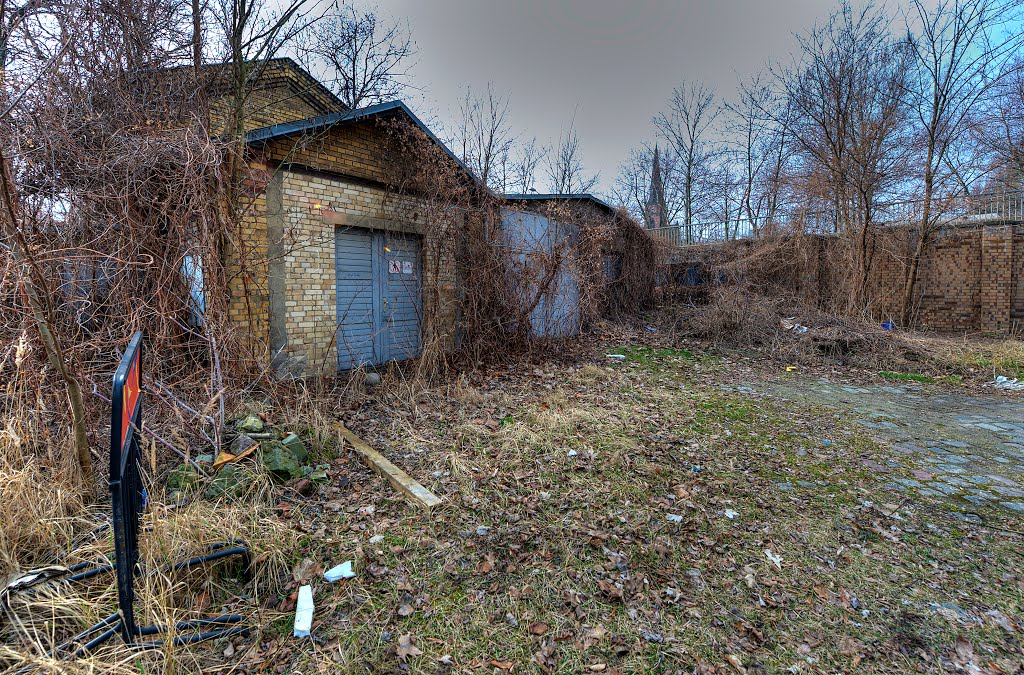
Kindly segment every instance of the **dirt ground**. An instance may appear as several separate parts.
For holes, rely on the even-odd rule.
[[[719,355],[642,330],[599,336],[570,358],[475,374],[401,404],[381,395],[342,416],[346,425],[445,500],[429,515],[406,503],[344,448],[333,450],[330,484],[312,496],[284,495],[265,522],[289,536],[257,543],[257,558],[282,549],[291,575],[276,592],[256,598],[255,636],[156,653],[147,671],[447,673],[517,672],[722,673],[944,672],[1017,673],[1024,669],[1024,573],[1021,568],[1021,398],[953,384],[889,384],[862,374],[846,379],[841,370],[791,371],[753,355]],[[311,640],[291,638],[295,588],[305,580],[313,586],[316,609]],[[211,607],[252,612],[253,592],[233,594],[217,585]],[[322,569],[354,559],[357,577],[331,585],[319,576]],[[125,660],[113,646],[97,657]]]

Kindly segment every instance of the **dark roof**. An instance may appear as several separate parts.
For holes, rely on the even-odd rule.
[[[277,124],[253,130],[246,134],[247,143],[264,143],[268,141],[363,121],[377,117],[399,114],[403,114],[421,130],[471,177],[476,180],[471,171],[400,99],[354,110],[347,110],[331,114],[296,121]]]
[[[529,200],[544,201],[590,201],[611,214],[615,214],[615,209],[604,201],[590,193],[530,193],[526,194],[507,194],[503,195],[505,199],[512,201],[525,201]]]

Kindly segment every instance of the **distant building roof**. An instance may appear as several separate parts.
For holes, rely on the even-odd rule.
[[[297,94],[308,101],[314,108],[324,112],[346,110],[347,106],[325,85],[289,57],[277,57],[263,61],[249,61],[248,65],[259,71],[258,81],[269,83],[286,72],[290,72],[301,87]],[[204,85],[214,90],[224,89],[230,85],[218,71],[226,71],[232,65],[228,62],[208,62],[201,66],[202,71],[213,75],[214,79]],[[179,65],[161,69],[163,73],[172,74],[191,70],[192,65]]]
[[[503,195],[505,199],[512,201],[525,201],[529,200],[544,201],[590,201],[611,214],[615,214],[615,209],[604,201],[590,193],[527,193],[523,194],[507,194]]]
[[[430,140],[438,146],[470,176],[473,176],[472,172],[400,99],[353,110],[344,110],[336,113],[268,126],[252,130],[246,134],[246,142],[254,144],[305,133],[324,130],[328,128],[364,121],[377,117],[403,115],[425,133]]]

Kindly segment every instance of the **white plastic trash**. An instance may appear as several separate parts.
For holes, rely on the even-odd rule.
[[[353,569],[353,561],[350,560],[334,567],[324,573],[324,577],[327,581],[332,582],[355,577],[356,575]]]
[[[314,607],[311,586],[305,585],[299,588],[293,634],[295,638],[309,637],[314,611]]]

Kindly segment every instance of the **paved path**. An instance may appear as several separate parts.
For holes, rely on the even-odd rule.
[[[898,475],[902,471],[869,461],[864,462],[869,468],[892,476],[892,485],[901,491],[942,498],[962,512],[1008,509],[1024,516],[1024,398],[964,394],[934,385],[860,386],[815,379],[801,379],[769,384],[767,388],[773,394],[783,398],[807,400],[828,407],[851,410],[858,415],[857,422],[873,431],[875,435],[891,442],[893,450],[920,466],[909,475]]]

